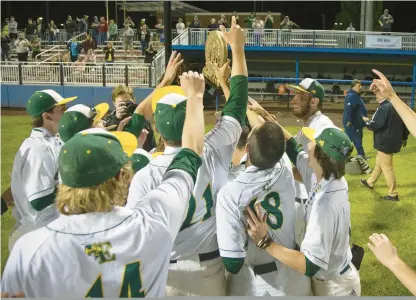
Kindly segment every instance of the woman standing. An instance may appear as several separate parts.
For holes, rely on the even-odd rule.
[[[36,35],[32,41],[31,45],[32,49],[32,60],[35,60],[36,56],[41,53],[41,39],[37,36]],[[41,57],[42,56],[39,56],[39,60]]]
[[[18,61],[27,61],[28,59],[28,54],[29,50],[30,42],[25,38],[24,33],[20,33],[19,36],[19,37],[15,42],[16,52],[18,57]]]
[[[262,20],[258,17],[256,17],[254,23],[253,21],[252,27],[254,30],[255,46],[260,46],[264,24]]]
[[[49,41],[51,42],[56,41],[56,34],[58,31],[57,27],[54,22],[55,21],[51,20],[48,26],[49,36]]]
[[[288,249],[274,242],[268,234],[268,226],[258,207],[256,209],[256,215],[251,209],[247,208],[249,214],[248,221],[250,227],[248,233],[258,247],[265,250],[271,255],[288,266],[312,278],[312,289],[315,296],[359,296],[361,292],[359,273],[352,263],[352,253],[350,247],[350,206],[348,196],[348,185],[344,177],[345,171],[345,162],[353,150],[352,142],[343,131],[335,127],[327,127],[318,132],[311,128],[305,127],[301,131],[310,140],[307,154],[289,133],[283,129],[287,144],[286,153],[299,172],[309,193],[309,200],[305,203],[304,228],[303,227],[304,237],[300,247],[300,251]]]
[[[146,24],[143,24],[140,31],[140,35],[141,49],[142,55],[145,55],[145,51],[148,47],[148,46],[150,39],[150,31],[147,26]]]

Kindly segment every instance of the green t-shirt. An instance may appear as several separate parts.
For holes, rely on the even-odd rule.
[[[252,28],[252,25],[255,20],[255,19],[254,17],[250,17],[246,19],[247,23],[247,28],[251,28],[250,29]]]
[[[267,19],[265,22],[265,24],[264,28],[269,29],[271,29],[273,26],[273,21],[272,23],[271,19]]]

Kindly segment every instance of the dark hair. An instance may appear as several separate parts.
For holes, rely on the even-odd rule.
[[[35,116],[32,120],[32,124],[33,128],[42,127],[44,123],[43,114],[43,112],[40,116],[36,117]],[[52,113],[54,109],[57,106],[55,106],[53,107],[47,111],[45,112],[48,113]]]
[[[351,84],[351,88],[355,87],[355,85],[360,84],[361,84],[361,81],[357,79],[353,79],[355,80],[352,80]]]
[[[254,129],[248,141],[248,153],[251,163],[255,166],[260,169],[268,169],[274,167],[276,164],[282,157],[285,151],[285,141],[282,129],[276,123],[267,121],[259,127]]]
[[[336,178],[334,179],[339,179],[343,177],[345,174],[345,162],[340,162],[336,161],[330,157],[324,152],[320,146],[316,145],[314,153],[314,156],[323,170],[323,177],[328,181],[332,174]]]
[[[243,125],[242,128],[242,132],[240,136],[239,140],[237,144],[237,149],[242,149],[246,146],[247,142],[247,139],[249,134],[251,130],[250,129],[247,125]]]

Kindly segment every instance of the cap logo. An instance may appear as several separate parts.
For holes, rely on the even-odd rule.
[[[318,142],[321,147],[323,147],[325,142],[322,140],[321,140]]]
[[[316,94],[316,90],[312,90],[311,92],[312,94]]]

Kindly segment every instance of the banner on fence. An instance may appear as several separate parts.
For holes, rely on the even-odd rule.
[[[402,47],[402,37],[400,36],[375,35],[366,35],[365,42],[365,46],[366,48],[385,49],[401,49]]]

